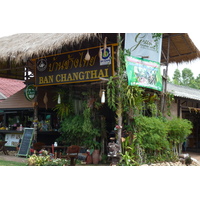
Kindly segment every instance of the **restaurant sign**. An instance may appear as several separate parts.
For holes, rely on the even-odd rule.
[[[54,55],[44,57],[35,59],[36,66],[35,85],[38,86],[56,85],[61,84],[65,84],[82,82],[99,81],[100,77],[107,78],[113,75],[113,59],[112,54],[114,44],[106,48],[106,54],[101,54],[102,48],[98,47],[85,49],[81,50]],[[90,56],[90,60],[85,60],[85,57],[88,52]]]
[[[30,85],[26,86],[24,90],[24,94],[26,98],[26,99],[30,101],[34,99],[36,95],[36,87],[35,89],[34,85]]]

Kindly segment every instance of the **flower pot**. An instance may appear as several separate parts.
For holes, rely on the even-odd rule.
[[[92,164],[92,155],[91,157],[90,152],[87,152],[86,163],[87,164]]]
[[[93,151],[92,156],[93,164],[98,164],[99,163],[100,155],[100,150],[94,150],[94,153]]]

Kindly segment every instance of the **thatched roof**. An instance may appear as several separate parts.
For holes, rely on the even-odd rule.
[[[21,34],[16,34],[6,37],[4,37],[0,38],[0,62],[9,59],[13,60],[17,63],[21,62],[21,60],[25,60],[34,56],[38,56],[38,57],[52,52],[56,49],[62,48],[63,45],[75,45],[79,44],[82,40],[87,40],[96,35],[93,33],[23,33]]]
[[[75,49],[80,49],[84,47],[86,48],[99,45],[101,41],[106,35],[108,43],[117,43],[117,33],[22,33],[0,38],[0,68],[2,69],[1,63],[4,63],[4,66],[8,66],[4,62],[13,61],[17,64],[21,63],[29,58],[44,56],[45,55],[58,53],[58,51],[63,52],[71,51]],[[169,59],[169,64],[174,62],[179,63],[184,62],[188,62],[199,57],[200,57],[200,53],[199,51],[190,38],[187,33],[164,33],[163,36],[162,49],[162,53],[161,62],[166,63],[168,47],[168,38],[170,38]],[[124,38],[124,32],[120,35]],[[81,46],[82,42],[85,44]]]
[[[162,49],[162,63],[164,63],[166,62],[168,47],[168,40],[170,37],[169,52],[169,63],[171,63],[176,62],[174,63],[188,62],[192,60],[200,57],[200,53],[198,49],[192,41],[187,33],[165,33],[163,34]]]

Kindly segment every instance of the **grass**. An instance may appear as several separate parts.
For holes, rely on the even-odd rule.
[[[28,164],[26,163],[12,161],[10,161],[0,160],[0,166],[25,166]]]

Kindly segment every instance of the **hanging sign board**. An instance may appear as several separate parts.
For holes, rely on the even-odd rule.
[[[35,85],[30,85],[26,86],[24,90],[24,94],[26,98],[26,99],[30,101],[34,99],[36,95],[36,90],[34,86]]]
[[[162,34],[160,33],[126,33],[125,36],[125,48],[126,50],[130,50],[131,54],[129,55],[140,58],[145,57],[145,59],[152,61],[154,61],[160,63],[161,56],[162,40]]]
[[[140,58],[135,57],[131,56],[126,56],[125,60],[126,62],[126,69],[128,80],[128,85],[132,85],[130,86],[137,85],[143,87],[150,88],[155,90],[162,91],[162,78],[160,70],[160,64],[156,62],[151,61]]]
[[[29,155],[31,143],[33,138],[33,130],[35,129],[31,128],[25,128],[24,131],[21,142],[20,147],[18,152],[18,156],[23,156],[27,157]]]
[[[35,70],[36,68],[35,75],[36,73],[35,80],[35,85],[38,86],[56,85],[61,84],[65,84],[83,82],[99,81],[101,76],[103,78],[107,78],[113,76],[114,72],[113,67],[114,69],[113,55],[112,57],[113,49],[114,44],[107,47],[106,52],[101,48],[97,47],[91,48],[70,52],[38,58],[35,61],[36,65]],[[85,60],[85,56],[88,52],[90,56],[90,60]]]
[[[160,33],[126,33],[125,36],[125,50],[129,50],[130,54],[131,55],[126,57],[126,69],[128,80],[128,85],[136,85],[161,91],[162,89],[162,77],[160,71],[161,48],[162,46],[162,34]]]

